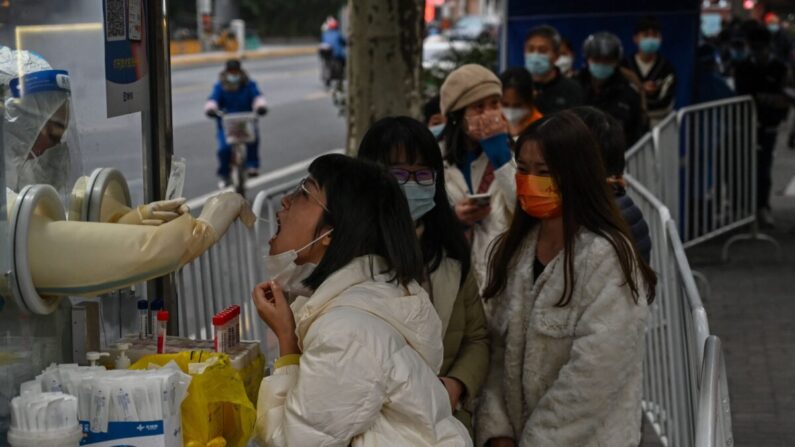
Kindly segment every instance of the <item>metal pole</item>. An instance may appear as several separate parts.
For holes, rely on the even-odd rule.
[[[142,123],[144,130],[144,197],[147,202],[165,199],[171,158],[173,154],[173,139],[169,41],[167,0],[158,0],[146,3],[149,71],[149,112],[142,114]],[[178,308],[176,300],[176,289],[173,274],[149,282],[147,288],[150,301],[160,296],[164,301],[166,310],[170,311],[169,333],[176,334],[178,330]]]

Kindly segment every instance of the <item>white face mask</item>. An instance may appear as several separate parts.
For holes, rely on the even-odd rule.
[[[318,265],[313,263],[307,263],[300,265],[295,263],[299,253],[307,249],[333,232],[333,229],[328,231],[298,250],[289,250],[276,255],[269,255],[264,257],[265,266],[267,272],[270,276],[271,280],[277,282],[288,295],[292,297],[299,296],[310,296],[313,292],[303,285],[302,281],[311,275],[311,274]]]
[[[523,118],[529,114],[529,111],[525,108],[520,108],[502,107],[503,113],[510,124],[516,126]]]
[[[564,74],[571,70],[573,66],[573,57],[566,55],[561,55],[557,60],[555,64],[560,70]]]

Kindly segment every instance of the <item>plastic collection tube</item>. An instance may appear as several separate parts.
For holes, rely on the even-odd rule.
[[[216,352],[221,352],[228,353],[235,349],[240,344],[240,315],[241,311],[239,305],[233,305],[217,313],[212,319],[214,331],[214,346]]]
[[[139,329],[139,339],[145,339],[148,335],[147,325],[148,323],[148,304],[147,300],[140,300],[137,302]]]
[[[223,353],[226,352],[226,332],[223,328],[225,322],[223,313],[219,313],[212,317],[212,321],[214,332],[214,346],[215,352]]]
[[[163,309],[163,301],[160,299],[156,299],[151,302],[150,311],[151,320],[150,333],[151,337],[157,337],[157,318],[158,312]]]
[[[169,317],[169,311],[159,311],[157,314],[157,353],[161,354],[165,353],[165,349],[167,333],[167,325]]]

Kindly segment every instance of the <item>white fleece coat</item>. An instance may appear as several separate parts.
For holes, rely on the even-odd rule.
[[[513,216],[516,202],[515,165],[512,161],[494,171],[495,178],[487,192],[491,195],[491,214],[482,221],[476,224],[473,229],[472,252],[472,266],[475,272],[478,284],[484,285],[486,277],[489,247],[494,239],[508,229]],[[448,197],[453,207],[474,193],[469,188],[462,172],[458,167],[445,164],[445,180]],[[471,165],[471,178],[473,187],[476,191],[485,173],[489,161],[484,151]]]
[[[575,240],[574,277],[574,293],[567,307],[556,307],[564,291],[564,261],[562,253],[551,262],[533,286],[533,265],[538,234],[536,229],[527,237],[515,259],[505,291],[488,302],[487,312],[492,340],[492,368],[481,396],[476,422],[477,445],[482,447],[490,438],[511,437],[522,447],[566,446],[635,447],[640,442],[642,361],[644,350],[644,327],[647,314],[646,287],[638,274],[641,292],[637,305],[623,276],[617,255],[607,240],[587,231],[581,231]]]
[[[292,305],[296,320],[299,345],[302,350],[300,365],[281,366],[262,382],[258,400],[257,435],[260,443],[267,446],[292,447],[349,446],[357,447],[422,446],[464,447],[473,445],[466,428],[452,416],[447,392],[437,376],[443,358],[442,325],[425,291],[415,282],[406,288],[389,281],[391,275],[385,274],[383,261],[376,256],[359,257],[329,277],[309,298],[299,297]]]

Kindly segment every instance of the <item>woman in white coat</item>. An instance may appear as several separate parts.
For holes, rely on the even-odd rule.
[[[474,398],[478,395],[487,373],[489,358],[489,340],[484,313],[477,282],[470,266],[470,250],[460,225],[456,220],[446,194],[442,157],[438,145],[429,129],[420,122],[408,117],[387,117],[376,122],[363,137],[358,154],[358,158],[375,161],[389,167],[407,198],[410,211],[415,223],[425,266],[422,283],[441,319],[444,332],[444,360],[440,377],[448,392],[455,416],[470,429]]]
[[[251,295],[259,313],[278,337],[281,357],[275,362],[274,373],[262,381],[258,402],[257,433],[260,443],[267,446],[471,446],[471,441],[465,427],[453,417],[445,387],[437,377],[443,358],[441,321],[418,281],[422,276],[422,259],[405,197],[392,176],[383,167],[336,154],[317,158],[309,168],[310,175],[295,192],[283,198],[283,208],[277,215],[279,230],[270,243],[269,273],[278,280],[259,284]],[[284,289],[297,296],[291,306],[285,298]]]
[[[499,238],[490,257],[488,284],[484,290],[492,342],[492,365],[477,413],[478,446],[588,446],[635,447],[640,442],[641,388],[645,319],[654,294],[657,277],[638,252],[631,235],[612,198],[597,147],[586,125],[572,112],[562,112],[536,122],[521,135],[516,146],[517,173],[516,178],[519,206],[508,231]]]
[[[508,132],[509,126],[501,107],[502,85],[498,77],[488,69],[479,65],[469,64],[456,69],[448,76],[441,88],[441,109],[447,120],[442,136],[445,152],[445,177],[449,199],[459,220],[466,228],[472,247],[472,262],[479,284],[485,284],[488,247],[496,237],[507,229],[513,215],[516,201],[514,179],[515,169],[511,149],[511,140]]]

